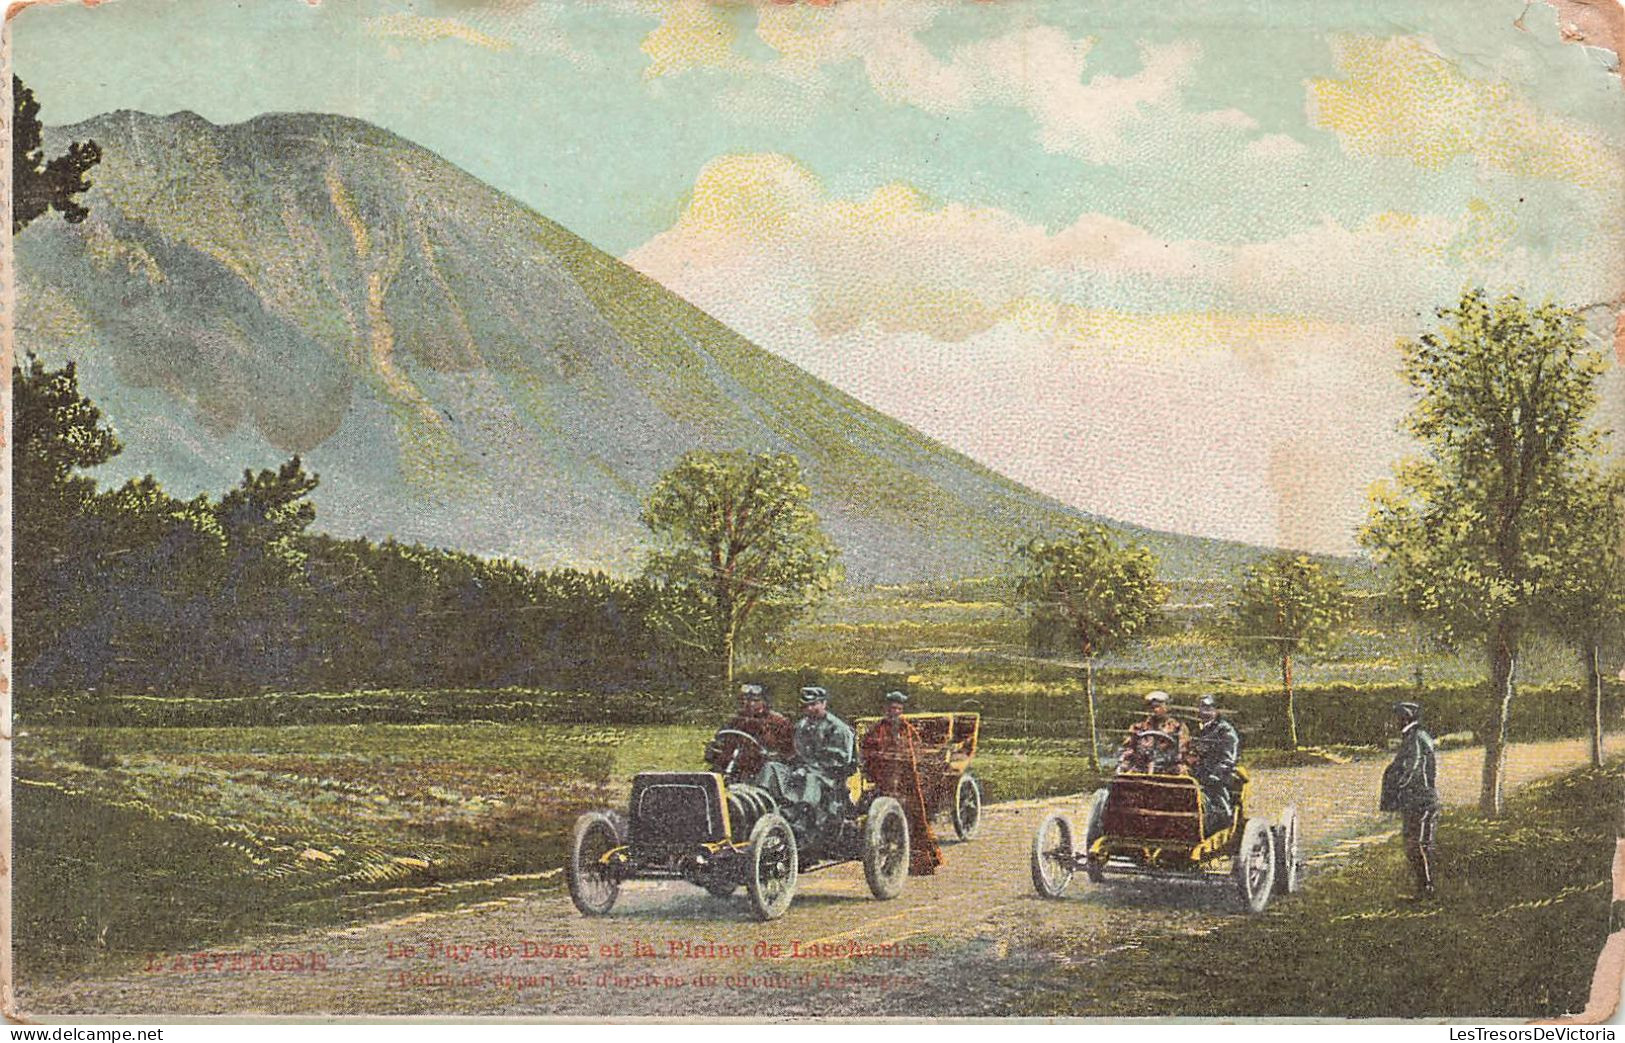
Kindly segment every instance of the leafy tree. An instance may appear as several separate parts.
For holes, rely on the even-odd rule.
[[[1455,306],[1438,310],[1439,327],[1404,346],[1404,377],[1419,394],[1405,425],[1421,446],[1423,456],[1396,464],[1394,480],[1378,486],[1361,540],[1390,570],[1408,609],[1432,623],[1447,642],[1483,642],[1488,654],[1492,704],[1487,724],[1480,807],[1488,815],[1500,814],[1509,720],[1521,643],[1558,591],[1564,572],[1563,547],[1580,536],[1590,521],[1570,514],[1577,487],[1601,448],[1601,435],[1590,426],[1603,359],[1585,342],[1583,324],[1575,310],[1548,303],[1532,307],[1514,294],[1491,301],[1482,290],[1471,290]]]
[[[1625,616],[1625,473],[1617,470],[1606,474],[1594,473],[1577,482],[1573,491],[1574,499],[1566,514],[1587,521],[1560,550],[1564,564],[1550,617],[1553,630],[1579,652],[1586,674],[1590,704],[1592,765],[1601,767],[1603,759],[1603,690],[1601,656],[1605,639],[1618,633]]]
[[[241,484],[223,495],[212,511],[225,538],[226,559],[217,618],[223,665],[232,679],[242,683],[265,683],[271,677],[287,676],[301,657],[302,631],[306,621],[300,609],[307,593],[305,531],[315,519],[315,509],[307,497],[318,486],[318,478],[304,471],[300,458],[296,455],[274,470],[245,470]]]
[[[102,159],[100,147],[93,141],[73,142],[65,153],[46,162],[44,155],[42,129],[39,117],[40,105],[29,88],[14,76],[13,81],[14,100],[12,130],[13,170],[12,177],[13,229],[15,234],[49,210],[57,210],[68,223],[80,223],[90,212],[74,198],[91,188],[87,172]]]
[[[95,404],[80,392],[74,364],[51,370],[30,353],[24,366],[13,367],[13,576],[19,671],[39,654],[58,645],[61,634],[90,611],[82,520],[97,495],[94,479],[80,472],[110,461],[123,447]]]
[[[666,616],[682,640],[696,645],[721,666],[726,681],[731,687],[736,649],[742,636],[756,636],[782,624],[832,588],[839,577],[835,547],[809,505],[810,496],[796,458],[790,454],[696,451],[685,454],[674,468],[657,481],[644,504],[642,520],[662,545],[651,555],[645,574],[671,590]]]
[[[1295,712],[1292,673],[1294,657],[1301,659],[1324,650],[1350,616],[1350,602],[1343,581],[1306,556],[1277,552],[1243,569],[1237,600],[1229,604],[1232,638],[1246,656],[1279,663],[1282,677],[1287,749],[1298,749],[1299,741]]]
[[[1100,766],[1094,675],[1096,658],[1142,636],[1155,621],[1167,596],[1167,587],[1156,580],[1157,560],[1145,546],[1119,544],[1105,527],[1095,526],[1059,540],[1033,539],[1017,551],[1027,564],[1018,582],[1017,596],[1027,609],[1033,638],[1041,644],[1056,634],[1064,635],[1069,647],[1079,653],[1084,661],[1086,710],[1090,747],[1096,766]]]

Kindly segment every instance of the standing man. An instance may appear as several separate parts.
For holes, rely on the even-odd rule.
[[[1208,694],[1199,698],[1196,705],[1199,723],[1190,740],[1190,769],[1202,789],[1206,811],[1205,830],[1209,834],[1226,827],[1231,821],[1233,812],[1230,788],[1239,757],[1240,739],[1236,729],[1220,715],[1214,695]]]
[[[1433,738],[1420,726],[1421,706],[1413,702],[1398,702],[1393,708],[1401,736],[1398,752],[1383,776],[1379,810],[1401,812],[1405,850],[1415,878],[1417,899],[1431,898],[1435,894],[1434,859],[1434,839],[1440,804],[1436,783],[1436,756]]]
[[[799,691],[804,714],[793,729],[793,756],[789,762],[768,761],[755,780],[776,800],[797,831],[799,841],[824,832],[838,816],[845,801],[844,791],[847,779],[856,767],[855,739],[851,727],[829,710],[829,695],[824,687],[808,686]]]
[[[942,862],[940,850],[930,826],[927,806],[919,773],[918,752],[921,740],[916,728],[903,714],[909,697],[901,691],[892,691],[885,694],[885,716],[869,730],[862,740],[862,759],[864,775],[874,784],[878,794],[896,798],[903,808],[909,824],[910,875],[931,875]]]
[[[739,689],[739,712],[724,726],[724,730],[738,731],[752,736],[761,744],[760,748],[739,736],[723,736],[713,739],[706,747],[705,760],[713,770],[725,773],[732,764],[736,778],[754,778],[769,757],[788,758],[794,753],[793,726],[787,718],[771,709],[766,686],[756,683],[745,683]]]
[[[1132,725],[1121,746],[1130,751],[1137,746],[1136,740],[1141,732],[1153,730],[1166,733],[1175,739],[1174,759],[1182,764],[1188,754],[1189,733],[1184,723],[1169,714],[1169,694],[1159,690],[1148,693],[1145,697],[1148,713],[1146,717]]]

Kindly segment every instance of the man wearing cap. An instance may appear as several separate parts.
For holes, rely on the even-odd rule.
[[[1202,788],[1206,810],[1205,832],[1212,833],[1228,825],[1233,817],[1230,787],[1239,756],[1240,739],[1236,729],[1219,714],[1215,697],[1210,694],[1199,698],[1196,705],[1199,722],[1190,739],[1190,753],[1188,761],[1191,772]]]
[[[803,717],[794,726],[792,758],[787,762],[768,761],[759,772],[755,782],[771,794],[794,826],[801,825],[797,837],[824,832],[839,815],[844,802],[845,782],[856,766],[855,738],[851,727],[829,710],[829,695],[823,687],[810,686],[800,689]]]
[[[1402,735],[1396,756],[1384,773],[1379,806],[1381,810],[1401,812],[1405,849],[1416,883],[1416,899],[1431,898],[1435,892],[1435,869],[1434,837],[1440,806],[1436,782],[1436,756],[1433,738],[1420,726],[1421,706],[1413,702],[1398,702],[1392,708]]]
[[[1157,731],[1165,733],[1173,738],[1174,742],[1168,753],[1172,760],[1182,766],[1188,754],[1188,731],[1184,723],[1169,714],[1169,694],[1159,690],[1148,693],[1145,698],[1148,710],[1148,716],[1132,725],[1122,744],[1125,755],[1134,753],[1139,747],[1138,738],[1142,732]],[[1167,743],[1157,742],[1154,748],[1160,751],[1167,747]],[[1161,764],[1164,759],[1162,754],[1158,753],[1154,759]]]
[[[788,758],[794,753],[793,726],[787,718],[771,709],[766,686],[756,683],[745,683],[739,689],[739,712],[724,726],[724,730],[738,731],[754,737],[761,747],[737,735],[726,735],[713,739],[706,747],[705,760],[714,771],[725,772],[732,765],[737,778],[749,778],[758,773],[768,757]]]
[[[885,716],[868,731],[862,742],[862,763],[865,777],[874,783],[877,793],[897,799],[904,810],[909,825],[910,875],[931,875],[942,861],[940,850],[931,828],[918,762],[921,740],[916,728],[903,714],[909,697],[901,691],[892,691],[885,694]]]

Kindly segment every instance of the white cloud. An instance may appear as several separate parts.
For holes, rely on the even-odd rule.
[[[719,157],[704,169],[678,222],[625,257],[628,262],[762,344],[932,435],[1035,487],[1082,507],[1161,526],[1327,550],[1349,550],[1368,481],[1381,475],[1399,450],[1397,422],[1406,402],[1392,343],[1470,282],[1575,300],[1613,300],[1625,293],[1616,263],[1621,233],[1537,250],[1520,244],[1516,214],[1477,200],[1458,215],[1378,214],[1352,227],[1329,220],[1276,240],[1239,244],[1163,239],[1128,221],[1090,212],[1054,232],[995,208],[932,201],[905,184],[884,185],[859,200],[832,197],[813,173],[782,154]],[[1187,466],[1196,458],[1225,463],[1219,470]]]

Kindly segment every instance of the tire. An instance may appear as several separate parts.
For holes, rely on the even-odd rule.
[[[1109,798],[1109,789],[1102,788],[1095,791],[1091,798],[1083,844],[1083,852],[1086,853],[1092,850],[1095,842],[1104,834],[1104,817],[1106,805]],[[1091,860],[1085,864],[1085,872],[1091,883],[1099,884],[1105,881],[1104,866]]]
[[[1274,827],[1276,852],[1274,889],[1279,894],[1291,894],[1299,892],[1302,885],[1302,860],[1298,816],[1294,807],[1289,807],[1281,813],[1279,824]]]
[[[954,802],[951,810],[953,827],[960,840],[967,841],[974,839],[980,829],[982,810],[982,793],[979,781],[967,770],[959,779],[955,789]]]
[[[794,897],[799,873],[799,858],[795,836],[788,823],[775,812],[762,817],[753,828],[746,851],[748,871],[746,885],[754,914],[763,921],[777,919],[787,911]]]
[[[1074,829],[1070,820],[1062,811],[1051,811],[1043,819],[1034,836],[1031,852],[1031,875],[1035,889],[1042,896],[1053,899],[1061,897],[1071,882],[1075,867]]]
[[[901,805],[892,797],[879,797],[871,804],[864,827],[862,860],[867,883],[874,897],[883,900],[894,898],[901,892],[909,870],[910,853],[908,824]]]
[[[624,835],[609,812],[590,812],[579,816],[573,831],[570,856],[565,868],[566,884],[573,903],[582,914],[588,916],[604,916],[613,908],[618,896],[620,881],[611,869],[602,862],[603,855],[624,844]]]
[[[1273,888],[1276,869],[1274,834],[1265,820],[1251,819],[1247,822],[1234,862],[1233,875],[1243,909],[1250,914],[1260,914],[1268,904]]]

